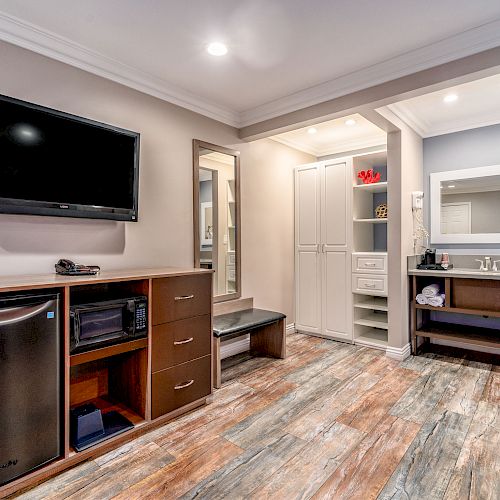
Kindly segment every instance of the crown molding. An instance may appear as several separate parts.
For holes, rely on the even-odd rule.
[[[379,137],[381,136],[371,137],[366,137],[362,139],[354,139],[349,141],[335,142],[330,147],[321,149],[309,145],[293,139],[278,136],[269,138],[277,142],[292,148],[312,155],[318,158],[319,157],[341,153],[348,151],[358,150],[373,147],[385,147],[387,143],[386,139]]]
[[[95,51],[89,49],[71,40],[10,15],[0,12],[0,40],[13,44],[59,61],[132,88],[224,123],[235,127],[239,126],[239,113],[199,97],[150,74],[129,66]]]
[[[116,82],[232,126],[240,128],[364,89],[441,64],[499,46],[500,46],[500,20],[496,20],[442,40],[312,87],[242,112],[230,109],[217,103],[204,99],[155,76],[89,49],[69,39],[13,16],[0,12],[0,40],[16,45]]]
[[[241,127],[250,125],[333,99],[439,65],[499,46],[500,46],[500,20],[496,20],[444,39],[359,70],[262,105],[241,113]]]
[[[433,124],[416,116],[404,103],[397,103],[386,105],[390,110],[423,138],[433,137],[493,125],[500,123],[500,111],[493,108],[489,114],[473,117],[465,117],[461,119],[454,119]]]

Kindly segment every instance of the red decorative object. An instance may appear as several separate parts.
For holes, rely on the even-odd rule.
[[[377,183],[380,181],[381,176],[380,172],[374,173],[373,169],[371,169],[366,171],[361,171],[358,173],[358,177],[362,180],[364,184],[368,184]]]

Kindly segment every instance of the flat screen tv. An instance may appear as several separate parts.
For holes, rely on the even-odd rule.
[[[4,96],[0,96],[0,213],[62,216],[107,219],[126,221],[137,221],[138,213],[139,134],[133,132]]]

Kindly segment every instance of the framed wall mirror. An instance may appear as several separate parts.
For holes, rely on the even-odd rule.
[[[500,165],[492,166],[442,172],[430,174],[430,185],[431,239],[432,243],[500,243]]]
[[[241,272],[240,190],[239,152],[212,144],[193,139],[193,162],[194,266],[214,270],[214,301],[218,302],[235,299],[241,297]]]

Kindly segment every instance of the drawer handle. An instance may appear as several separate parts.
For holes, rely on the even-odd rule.
[[[376,263],[365,263],[364,266],[367,267],[375,267],[376,265]]]
[[[371,284],[365,283],[364,286],[366,288],[373,288],[377,285],[374,284]]]
[[[174,389],[177,390],[183,389],[188,387],[192,385],[194,382],[194,380],[191,380],[187,382],[179,385],[174,386]]]
[[[194,294],[190,294],[192,295],[177,296],[173,299],[176,301],[187,300],[192,299],[194,298]]]
[[[174,341],[173,344],[176,345],[181,345],[189,343],[193,341],[195,339],[192,337],[189,338],[184,340],[178,341]]]

